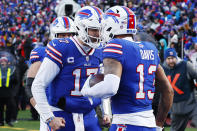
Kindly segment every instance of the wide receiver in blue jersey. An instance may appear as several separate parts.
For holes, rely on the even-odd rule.
[[[115,6],[110,8],[106,11],[104,15],[103,28],[103,36],[104,40],[108,42],[105,47],[103,51],[103,56],[104,72],[105,76],[103,81],[98,83],[90,88],[88,84],[89,80],[88,78],[81,92],[85,96],[104,97],[111,97],[112,105],[112,112],[113,116],[112,125],[110,129],[112,131],[122,130],[127,131],[140,131],[138,130],[149,131],[162,130],[163,124],[166,118],[168,112],[172,104],[173,96],[173,90],[162,68],[159,64],[160,60],[158,56],[158,52],[156,48],[152,43],[146,42],[133,42],[133,36],[136,32],[136,20],[135,15],[129,8],[122,6]],[[155,87],[155,81],[159,83],[158,88],[162,95],[159,107],[158,115],[155,122],[152,107],[152,100],[154,95]]]
[[[99,70],[99,66],[102,61],[102,50],[95,48],[99,47],[101,30],[101,26],[102,12],[99,8],[87,6],[82,8],[78,12],[75,17],[75,24],[78,35],[70,38],[56,39],[52,40],[47,46],[46,51],[47,55],[46,55],[36,76],[32,86],[32,93],[34,97],[40,112],[41,117],[46,123],[50,125],[53,130],[67,130],[72,131],[76,130],[97,131],[101,130],[99,126],[97,118],[94,116],[96,115],[94,110],[87,110],[87,112],[78,113],[72,113],[72,111],[67,111],[73,107],[65,107],[65,111],[56,111],[52,112],[49,105],[53,106],[53,107],[57,108],[59,99],[63,97],[72,97],[73,99],[78,98],[83,99],[87,99],[87,97],[83,97],[80,92],[81,89],[85,81],[89,75],[97,73]],[[49,89],[49,104],[48,103],[46,97],[45,88],[50,84]],[[79,110],[84,104],[78,105],[76,104],[76,106]],[[88,102],[91,104],[94,104],[94,100],[90,99]],[[85,121],[86,118],[89,121]]]

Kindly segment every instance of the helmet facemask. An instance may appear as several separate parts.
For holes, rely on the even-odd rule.
[[[100,15],[97,11],[100,10],[100,9],[93,7],[88,6],[83,8],[76,14],[75,19],[75,24],[78,36],[81,41],[87,45],[92,48],[98,48],[101,44],[101,17],[102,11]]]

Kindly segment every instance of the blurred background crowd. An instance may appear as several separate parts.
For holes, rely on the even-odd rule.
[[[15,108],[25,110],[28,103],[25,95],[23,78],[28,67],[29,56],[32,49],[38,46],[45,46],[50,40],[50,24],[56,17],[65,15],[73,18],[76,11],[80,8],[87,5],[96,6],[100,7],[104,11],[110,7],[116,5],[123,5],[128,7],[133,10],[137,17],[138,31],[141,32],[148,32],[157,40],[157,47],[160,53],[161,62],[164,62],[164,50],[168,47],[175,48],[179,57],[183,59],[192,61],[195,69],[197,69],[197,0],[0,0],[0,51],[8,52],[17,60],[11,64],[16,65],[17,83],[12,86],[16,86],[13,93]],[[13,121],[17,120],[17,112],[12,117]],[[37,115],[32,114],[33,119],[38,119]],[[0,97],[2,96],[0,92]]]

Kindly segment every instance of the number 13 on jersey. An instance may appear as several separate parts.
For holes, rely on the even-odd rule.
[[[144,73],[145,71],[144,66],[143,64],[139,64],[137,67],[137,73],[139,73],[139,90],[136,94],[136,99],[145,99],[146,92],[144,92],[144,83],[146,80],[144,78]],[[153,71],[154,73],[156,70],[156,65],[150,65],[148,69],[148,75],[153,75]],[[154,93],[150,90],[148,90],[147,93],[148,99],[153,99]],[[154,86],[154,83],[153,84]]]

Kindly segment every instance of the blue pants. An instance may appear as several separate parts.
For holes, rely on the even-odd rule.
[[[101,131],[101,129],[99,125],[98,118],[97,118],[95,110],[91,110],[93,111],[88,112],[90,113],[84,114],[84,123],[85,131]],[[65,127],[58,130],[59,131],[75,131],[75,126],[73,120],[72,113],[70,113],[63,111],[55,111],[57,112],[53,112],[56,117],[62,117],[64,118],[66,122]]]
[[[125,124],[127,125],[123,124],[125,125],[121,124],[112,124],[112,126],[111,126],[109,131],[156,131],[156,128],[151,128],[140,126],[129,125]]]

